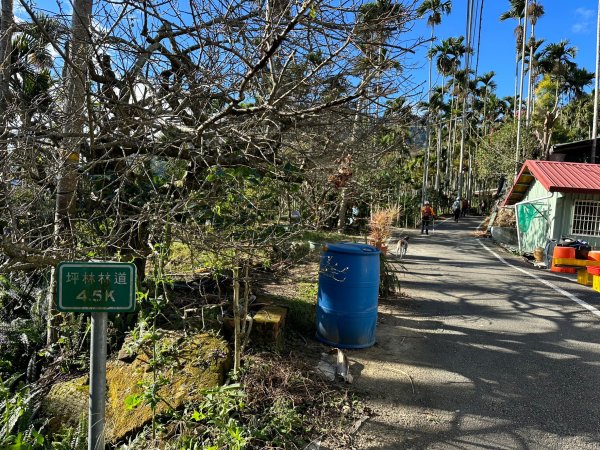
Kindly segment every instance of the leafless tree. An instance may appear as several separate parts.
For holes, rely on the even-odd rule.
[[[0,246],[3,255],[0,266],[2,272],[50,267],[64,259],[117,258],[135,261],[142,276],[154,243],[176,239],[214,250],[230,247],[255,248],[265,245],[274,235],[265,230],[265,224],[277,223],[285,204],[289,214],[291,205],[306,205],[307,175],[322,174],[320,195],[333,205],[339,204],[339,190],[326,180],[338,169],[340,156],[347,150],[358,110],[362,125],[372,127],[386,109],[386,100],[395,98],[411,87],[404,72],[414,47],[422,42],[405,35],[415,17],[413,1],[385,9],[387,15],[373,18],[365,30],[365,7],[353,0],[337,2],[308,1],[226,2],[218,0],[192,0],[185,6],[173,0],[136,2],[121,0],[92,4],[92,0],[76,0],[70,21],[58,8],[42,17],[26,1],[20,0],[27,15],[24,23],[34,28],[52,59],[45,67],[51,82],[39,84],[29,95],[18,93],[20,76],[16,67],[12,67],[10,104],[3,110],[6,129],[0,144],[3,148],[0,178],[5,196],[0,222],[5,230]],[[364,144],[352,144],[375,154],[372,137],[364,132]],[[25,35],[24,24],[15,35]],[[324,215],[337,214],[334,207]]]

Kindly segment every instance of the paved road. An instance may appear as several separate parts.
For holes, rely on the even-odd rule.
[[[451,220],[440,225],[435,233],[422,237],[416,234],[412,237],[404,265],[406,271],[399,274],[403,289],[413,299],[385,302],[380,305],[381,322],[378,326],[378,344],[370,349],[349,352],[356,378],[355,387],[367,393],[376,415],[362,427],[356,447],[365,449],[600,449],[600,317],[538,280],[503,264],[471,234],[479,222],[478,218],[468,218],[456,224]],[[535,269],[485,240],[486,245],[511,263],[542,278],[600,309],[600,294],[576,284],[571,278]]]

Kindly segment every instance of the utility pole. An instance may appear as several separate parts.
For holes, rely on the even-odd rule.
[[[592,138],[592,142],[591,163],[595,163],[596,159],[596,143],[597,133],[598,113],[599,85],[600,63],[600,0],[599,0],[598,5],[597,33],[596,50],[596,67],[595,72],[594,95],[594,112],[593,117]]]
[[[472,35],[473,29],[472,25],[474,8],[474,0],[469,0],[467,8],[466,41],[467,50],[465,54],[465,75],[464,92],[462,118],[462,129],[459,162],[459,168],[457,188],[458,195],[462,200],[463,194],[463,180],[464,176],[463,172],[464,168],[464,155],[466,136],[467,120],[467,109],[469,94],[469,83],[470,77],[469,73],[470,69],[470,58],[472,43]]]
[[[421,204],[423,204],[427,199],[429,168],[429,162],[431,142],[431,110],[432,88],[432,59],[431,50],[433,46],[434,37],[434,27],[432,24],[431,37],[429,49],[429,66],[428,89],[428,109],[426,129],[427,139],[427,146],[424,158],[423,183],[422,188],[422,195]]]

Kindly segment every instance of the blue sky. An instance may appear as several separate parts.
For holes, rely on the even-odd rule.
[[[596,23],[598,0],[538,0],[544,6],[545,14],[536,25],[536,39],[544,38],[546,43],[551,43],[566,39],[579,50],[575,62],[590,71],[595,72]],[[510,7],[508,0],[486,0],[484,4],[482,34],[479,65],[479,74],[493,70],[496,74],[497,92],[500,97],[514,94],[515,56],[515,41],[513,31],[517,24],[515,20],[500,21],[499,16]],[[443,18],[443,23],[435,29],[437,37],[443,39],[452,36],[465,35],[466,11],[467,0],[453,0],[452,15]],[[419,73],[419,77],[427,87],[426,48],[417,55],[418,62],[422,60],[424,67]],[[430,32],[422,20],[415,28],[415,32],[428,36]]]

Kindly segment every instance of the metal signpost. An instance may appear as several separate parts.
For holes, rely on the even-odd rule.
[[[57,266],[57,310],[65,312],[91,312],[90,396],[88,426],[88,450],[104,450],[105,446],[104,434],[105,418],[107,323],[107,312],[133,312],[135,308],[136,268],[134,264],[128,263],[102,262],[63,262]]]

